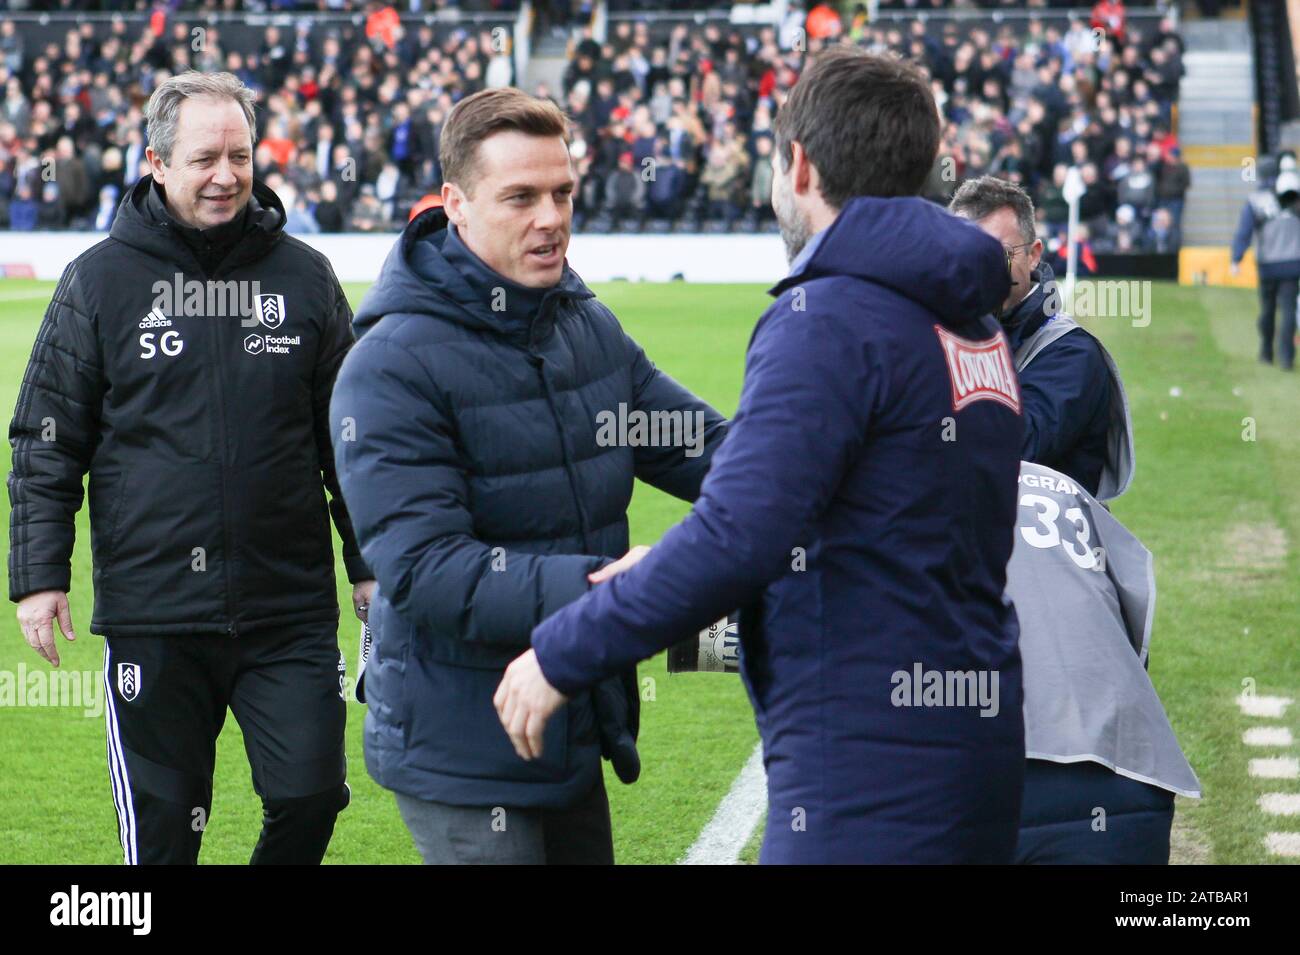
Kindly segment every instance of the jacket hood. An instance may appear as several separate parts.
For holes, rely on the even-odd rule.
[[[541,339],[549,328],[530,328],[506,312],[494,312],[456,268],[440,254],[447,235],[448,219],[442,208],[432,208],[420,214],[408,224],[386,258],[375,281],[359,305],[353,319],[354,331],[358,340],[385,315],[398,313],[431,315],[516,340]],[[589,299],[595,296],[570,267],[566,261],[560,282],[547,293],[547,298]],[[412,259],[416,244],[426,239],[431,248],[424,249],[423,274],[415,270]],[[548,323],[553,321],[554,309],[541,309],[540,316]]]
[[[807,262],[771,290],[774,295],[799,282],[823,276],[852,276],[889,288],[927,308],[944,325],[961,325],[976,317],[996,311],[1009,293],[1010,278],[1002,245],[976,226],[919,197],[855,197],[846,203]]]
[[[110,230],[111,237],[125,244],[184,267],[197,267],[197,260],[170,220],[157,214],[149,199],[155,183],[151,176],[143,176],[123,197]],[[285,210],[277,195],[261,181],[254,180],[243,235],[220,266],[226,271],[263,257],[284,236]]]

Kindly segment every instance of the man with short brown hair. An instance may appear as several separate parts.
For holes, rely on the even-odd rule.
[[[634,667],[625,667],[573,699],[565,717],[552,723],[547,759],[529,762],[516,755],[493,710],[492,695],[508,662],[526,648],[533,626],[587,591],[598,568],[628,550],[627,510],[635,477],[685,500],[693,500],[726,427],[719,414],[658,370],[566,263],[575,177],[566,142],[567,121],[556,105],[504,87],[471,95],[454,108],[441,135],[442,203],[411,221],[356,314],[357,345],[341,370],[331,406],[336,461],[362,550],[379,583],[371,614],[377,642],[366,675],[365,761],[372,777],[394,793],[401,813],[426,863],[611,863],[614,853],[600,755],[609,758],[623,783],[636,780],[639,699]],[[676,423],[665,432],[607,425],[648,419]]]

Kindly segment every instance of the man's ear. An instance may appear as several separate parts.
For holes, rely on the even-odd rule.
[[[822,190],[822,179],[806,152],[803,152],[803,144],[794,139],[790,144],[790,187],[796,196],[808,196],[819,195]]]
[[[791,160],[789,173],[793,192],[798,195],[805,195],[818,185],[816,173],[803,148],[802,144],[797,141],[791,141]]]
[[[1036,267],[1040,263],[1044,247],[1041,239],[1035,239],[1034,243],[1029,250],[1030,256],[1030,262],[1031,270]]]
[[[462,227],[464,222],[463,213],[461,206],[464,201],[464,196],[459,187],[451,183],[443,182],[441,189],[444,210],[450,222],[456,225],[458,229]]]
[[[151,147],[146,147],[145,156],[150,165],[153,179],[160,185],[165,185],[165,180],[166,168],[159,156]]]

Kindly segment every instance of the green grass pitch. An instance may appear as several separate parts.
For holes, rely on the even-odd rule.
[[[1266,832],[1300,830],[1300,820],[1265,817],[1256,804],[1261,792],[1300,792],[1296,781],[1253,779],[1247,772],[1248,759],[1279,754],[1244,747],[1241,734],[1251,724],[1234,702],[1248,680],[1258,693],[1300,698],[1300,564],[1292,543],[1300,529],[1300,382],[1255,362],[1254,297],[1250,292],[1156,284],[1147,328],[1123,320],[1095,319],[1090,324],[1112,350],[1125,376],[1135,416],[1138,468],[1136,482],[1114,511],[1155,553],[1159,591],[1150,672],[1207,796],[1199,802],[1179,799],[1175,860],[1238,863],[1277,861],[1263,847]],[[652,698],[643,704],[642,781],[628,788],[607,772],[618,860],[627,863],[670,863],[679,860],[712,813],[757,740],[753,719],[738,678],[709,674],[668,676],[661,656],[640,666]],[[105,763],[103,721],[72,706],[0,706],[0,863],[113,863],[121,861]],[[758,286],[640,285],[619,283],[595,288],[655,362],[728,415],[737,406],[746,342],[767,298]],[[367,778],[362,761],[361,728],[365,707],[351,702],[347,734],[353,804],[340,816],[327,863],[418,862],[390,795]],[[237,725],[229,718],[219,742],[215,799],[204,841],[203,862],[240,863],[247,861],[260,827],[260,807],[253,792]],[[52,282],[0,281],[0,412],[9,417]],[[103,641],[88,631],[91,605],[89,535],[84,509],[79,524],[71,600],[78,641],[59,644],[65,670],[100,672]],[[652,544],[687,506],[638,484],[631,512],[632,542]],[[0,621],[0,674],[46,667],[24,643],[11,610]],[[339,641],[352,665],[356,650],[356,621],[345,617]],[[1300,738],[1300,705],[1292,705],[1283,721]],[[347,586],[340,573],[340,602],[349,607]],[[355,307],[366,287],[347,287]],[[744,853],[752,860],[757,840]]]

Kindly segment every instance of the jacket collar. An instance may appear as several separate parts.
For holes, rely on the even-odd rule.
[[[447,216],[441,208],[429,208],[410,222],[383,267],[379,279],[366,296],[353,319],[358,336],[385,314],[400,312],[436,314],[467,326],[488,330],[526,348],[545,339],[553,329],[558,305],[565,301],[579,301],[596,297],[567,263],[558,284],[545,292],[536,309],[527,315],[505,311],[494,311],[470,278],[456,266],[457,254],[445,255],[450,231]],[[500,278],[507,289],[514,284]],[[484,265],[487,274],[496,275]]]
[[[193,229],[176,222],[167,211],[163,199],[151,176],[144,176],[124,196],[110,231],[112,238],[165,260],[187,271],[205,273],[191,242],[197,240],[234,240],[228,252],[212,271],[212,275],[229,271],[264,257],[284,236],[285,215],[282,203],[272,190],[260,181],[254,179],[252,195],[238,227],[229,224],[206,230]]]
[[[1059,308],[1059,296],[1053,270],[1049,264],[1043,261],[1029,274],[1033,285],[1023,299],[1007,313],[1000,316],[1000,322],[1009,339],[1009,343],[1013,351],[1052,317]]]

